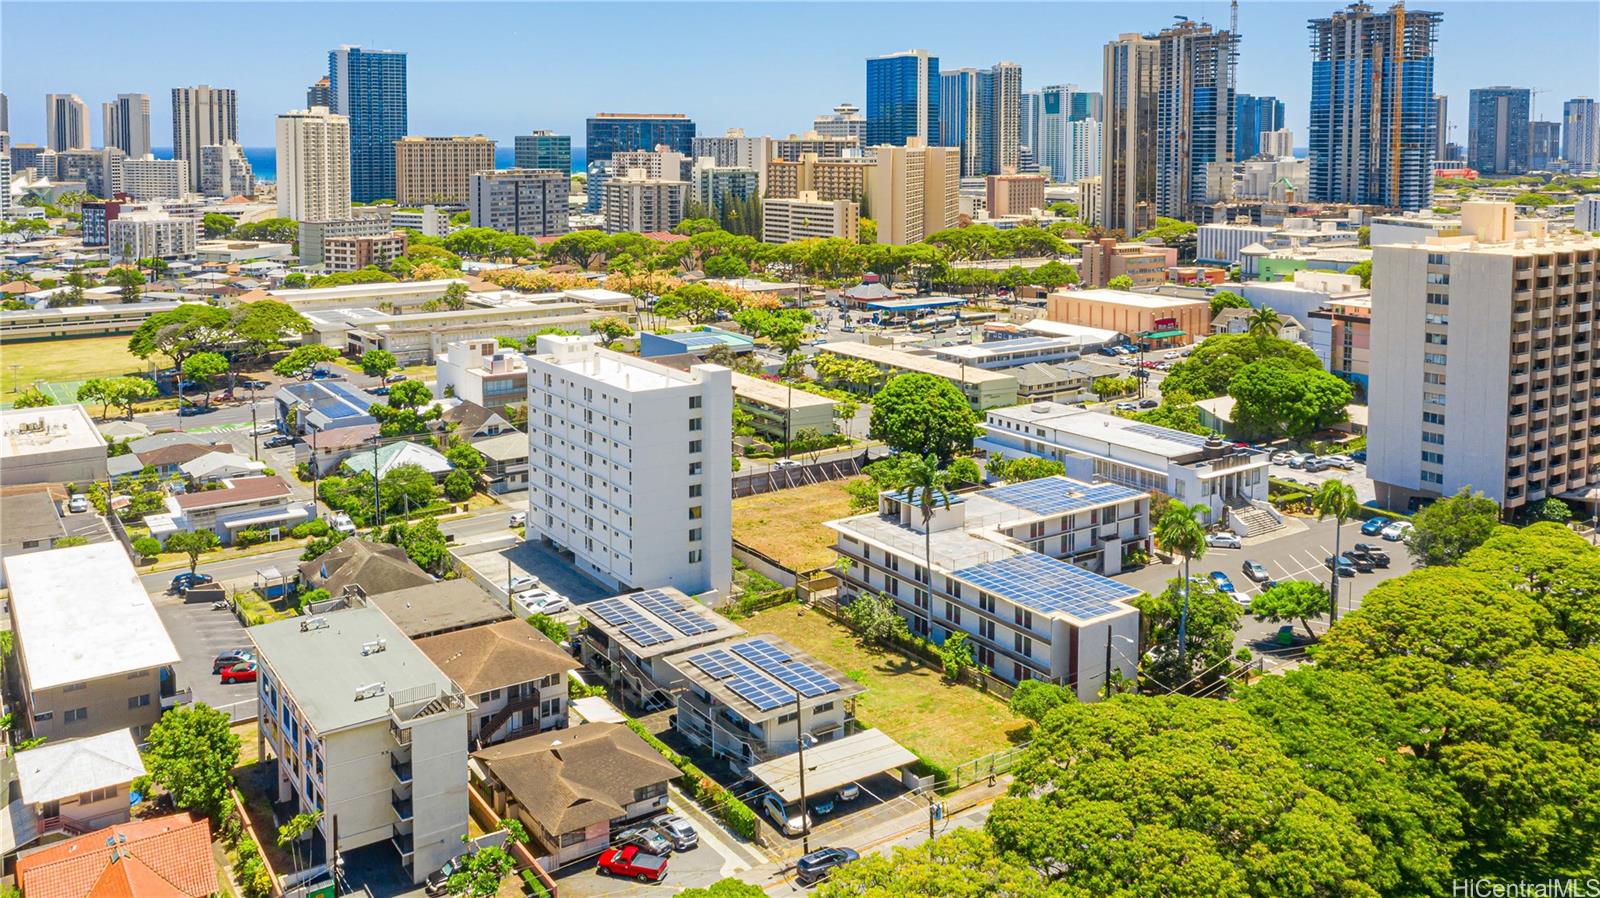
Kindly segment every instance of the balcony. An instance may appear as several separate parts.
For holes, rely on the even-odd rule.
[[[409,747],[411,743],[412,735],[410,728],[400,726],[397,722],[391,719],[389,727],[389,731],[391,738],[396,745],[402,747]]]
[[[414,853],[414,843],[411,834],[395,831],[391,837],[391,841],[402,858],[410,858]]]
[[[412,799],[391,792],[391,806],[398,820],[402,822],[410,822],[413,818],[413,806]]]
[[[403,784],[409,784],[412,780],[413,774],[412,765],[409,760],[401,760],[391,756],[390,761],[391,770],[397,781]]]

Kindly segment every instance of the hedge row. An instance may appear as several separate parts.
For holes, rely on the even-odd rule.
[[[629,728],[655,749],[682,773],[677,783],[689,797],[731,828],[734,832],[747,839],[754,839],[756,831],[756,815],[751,808],[709,777],[687,758],[677,753],[649,732],[634,719],[629,718],[625,721]]]

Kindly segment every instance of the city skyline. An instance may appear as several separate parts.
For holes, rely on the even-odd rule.
[[[581,139],[584,119],[598,111],[683,112],[707,135],[733,127],[775,136],[804,132],[814,117],[845,101],[865,105],[865,59],[921,46],[948,68],[987,66],[1002,58],[1023,66],[1023,90],[1069,83],[1100,91],[1101,46],[1125,32],[1155,33],[1181,14],[1226,28],[1229,5],[1216,1],[1184,4],[1037,3],[984,4],[984,19],[1053,14],[1069,29],[1011,29],[1003,40],[971,27],[975,3],[921,5],[913,18],[896,2],[850,7],[860,25],[842,34],[814,20],[787,16],[788,2],[726,6],[718,18],[684,17],[672,5],[606,4],[629,13],[606,16],[610,42],[643,50],[681,33],[687,48],[716,43],[725,78],[707,70],[703,53],[633,55],[656,69],[657,77],[637,79],[637,66],[586,66],[581,80],[570,77],[579,60],[516,52],[532,31],[594,29],[593,7],[573,4],[496,5],[494,31],[470,27],[483,19],[452,5],[459,27],[441,28],[420,12],[431,3],[408,4],[411,15],[374,19],[367,3],[326,4],[313,22],[266,14],[269,4],[231,4],[252,20],[252,38],[232,46],[226,64],[209,63],[181,52],[207,43],[206,22],[186,16],[94,16],[93,7],[126,8],[126,4],[78,4],[86,42],[133,43],[150,50],[137,73],[76,69],[63,77],[44,45],[24,38],[48,26],[53,7],[43,3],[6,3],[0,47],[0,71],[11,105],[12,142],[43,143],[45,93],[76,93],[92,106],[133,91],[162,97],[179,84],[211,83],[238,91],[240,143],[270,147],[276,115],[304,105],[306,85],[325,73],[327,49],[345,43],[409,54],[410,134],[483,134],[508,147],[517,134],[545,128]],[[1517,17],[1484,17],[1478,3],[1413,3],[1413,8],[1444,12],[1435,90],[1451,98],[1452,141],[1465,143],[1467,91],[1497,83],[1539,88],[1536,118],[1558,121],[1563,100],[1595,93],[1581,66],[1555,67],[1532,78],[1504,48],[1573,28],[1572,15],[1591,15],[1600,28],[1600,7],[1555,2],[1519,4]],[[1342,9],[1342,3],[1240,3],[1241,52],[1237,89],[1242,93],[1275,95],[1286,104],[1286,123],[1300,147],[1305,145],[1311,62],[1305,39],[1305,20]],[[771,31],[780,20],[788,42],[822,63],[796,68],[746,36]],[[152,134],[170,134],[170,110],[152,103]],[[463,95],[484,97],[483,103],[462,103]],[[93,145],[104,143],[96,121]]]

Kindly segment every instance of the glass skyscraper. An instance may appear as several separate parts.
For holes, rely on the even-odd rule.
[[[1311,201],[1376,205],[1410,211],[1428,205],[1433,187],[1432,160],[1438,126],[1434,98],[1434,50],[1442,14],[1398,7],[1381,13],[1364,4],[1355,4],[1328,17],[1308,21],[1313,62],[1308,144]]]
[[[372,50],[346,45],[329,52],[329,85],[330,111],[348,117],[350,129],[352,201],[367,202],[395,196],[395,142],[408,134],[407,93],[407,55],[403,52],[388,50]]]
[[[1521,174],[1530,168],[1530,146],[1531,89],[1496,86],[1471,90],[1469,96],[1468,165],[1482,174],[1503,175]]]
[[[1231,63],[1237,50],[1237,37],[1226,30],[1218,31],[1207,24],[1186,20],[1160,32],[1156,140],[1156,214],[1182,220],[1193,220],[1195,207],[1204,203],[1207,193],[1207,166],[1233,161],[1234,126],[1234,94]]]
[[[695,136],[695,123],[683,114],[650,114],[598,113],[586,121],[586,158],[589,163],[610,161],[614,153],[638,150],[653,150],[660,144],[687,156],[692,154],[692,143]]]
[[[516,135],[514,139],[515,167],[529,169],[551,169],[565,173],[570,172],[572,159],[571,137],[546,130],[539,130],[526,135]]]
[[[924,50],[911,50],[866,60],[866,83],[867,144],[904,146],[908,138],[921,137],[931,145],[938,145],[941,140],[940,114],[941,110],[939,59]]]
[[[1234,154],[1235,160],[1247,160],[1259,154],[1261,150],[1260,133],[1267,131],[1275,131],[1285,127],[1285,105],[1274,96],[1255,96],[1247,94],[1237,94],[1235,101],[1235,127]]]

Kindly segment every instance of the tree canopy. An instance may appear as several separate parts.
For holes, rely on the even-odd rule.
[[[1322,370],[1320,359],[1308,347],[1276,337],[1262,338],[1245,334],[1217,334],[1207,338],[1192,350],[1188,358],[1174,366],[1162,382],[1162,392],[1181,391],[1193,398],[1209,398],[1224,394],[1235,376],[1245,367],[1254,362],[1274,358],[1286,360],[1297,368]]]
[[[152,780],[166,789],[177,808],[194,810],[220,821],[220,814],[231,802],[229,791],[233,783],[232,768],[238,763],[240,739],[231,732],[228,715],[202,704],[180,705],[164,713],[150,730],[143,756],[145,766]]]
[[[1447,565],[1456,563],[1470,551],[1484,543],[1498,528],[1499,508],[1494,501],[1463,486],[1458,493],[1425,506],[1413,518],[1414,529],[1407,539],[1407,547],[1415,559],[1423,565]]]
[[[874,396],[870,427],[872,434],[896,450],[921,455],[933,454],[946,463],[959,451],[969,450],[978,433],[977,418],[967,399],[955,385],[943,378],[921,373],[907,373],[895,376]]]
[[[1299,439],[1346,419],[1346,408],[1354,397],[1349,383],[1317,367],[1305,367],[1280,356],[1247,363],[1228,383],[1228,393],[1236,401],[1232,417],[1234,424],[1245,433],[1263,435],[1283,435]],[[1271,339],[1257,336],[1257,340]]]

